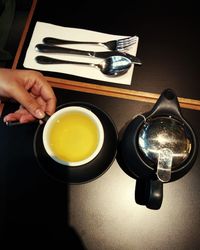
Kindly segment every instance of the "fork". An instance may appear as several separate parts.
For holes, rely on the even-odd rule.
[[[131,36],[133,37],[129,37],[116,40],[113,40],[105,42],[101,42],[77,41],[67,40],[59,39],[51,37],[45,37],[43,40],[44,43],[49,45],[53,45],[70,44],[87,44],[104,46],[110,50],[124,50],[128,48],[137,42],[137,37],[135,36]]]

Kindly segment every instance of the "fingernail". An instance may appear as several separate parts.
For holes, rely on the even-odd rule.
[[[40,119],[44,117],[45,115],[45,114],[42,110],[38,109],[35,111],[35,115],[38,116],[36,117]]]

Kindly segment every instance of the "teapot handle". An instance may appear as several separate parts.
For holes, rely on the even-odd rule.
[[[161,94],[159,98],[152,109],[149,113],[149,117],[157,115],[167,115],[171,114],[177,116],[182,119],[183,119],[183,117],[181,113],[180,107],[177,96],[176,96],[175,92],[171,89],[165,89]]]
[[[141,205],[146,205],[147,208],[157,210],[161,207],[163,199],[163,184],[162,182],[158,180],[146,179],[137,179],[136,183],[135,196],[136,203],[140,204]]]
[[[146,193],[146,204],[147,208],[154,209],[160,209],[162,203],[163,197],[163,182],[162,182],[158,180],[151,180],[151,179],[147,182]]]

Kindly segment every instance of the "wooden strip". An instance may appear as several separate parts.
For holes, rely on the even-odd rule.
[[[20,55],[23,47],[26,36],[32,19],[35,9],[37,2],[37,0],[33,0],[32,3],[31,8],[28,15],[26,22],[25,27],[22,34],[19,44],[15,57],[13,62],[12,69],[16,69]]]
[[[138,101],[142,102],[155,103],[157,99],[158,99],[160,95],[159,94],[147,92],[131,90],[120,88],[101,85],[93,84],[69,80],[59,79],[50,77],[46,77],[46,78],[53,87],[61,88],[66,89],[78,91],[89,93],[97,94],[114,97],[125,99]],[[196,110],[200,110],[200,100],[190,99],[188,98],[178,97],[178,101],[179,101],[181,107],[184,108]]]
[[[2,116],[3,108],[4,108],[4,104],[0,102],[0,118]]]

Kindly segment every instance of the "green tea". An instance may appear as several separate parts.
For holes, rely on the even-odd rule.
[[[56,157],[57,158],[66,162],[76,162],[81,161],[87,158],[93,154],[97,147],[99,139],[98,128],[94,121],[87,115],[81,112],[77,111],[71,111],[61,116],[56,120],[52,126],[50,131],[49,144]]]

